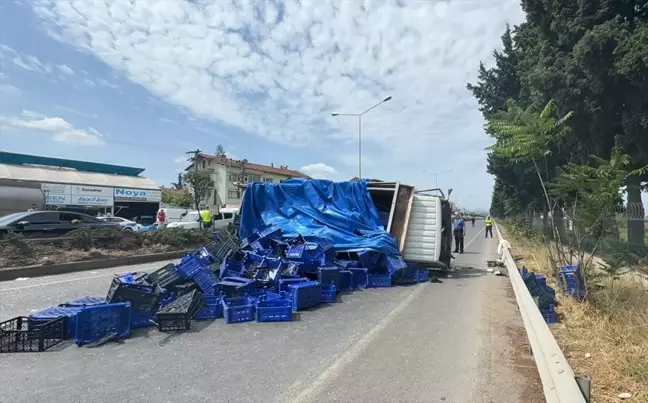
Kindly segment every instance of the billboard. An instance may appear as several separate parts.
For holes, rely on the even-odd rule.
[[[161,191],[157,190],[134,189],[126,188],[114,188],[114,201],[141,202],[161,202]]]

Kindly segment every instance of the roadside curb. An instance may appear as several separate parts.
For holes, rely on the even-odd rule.
[[[81,261],[48,265],[38,265],[0,269],[0,281],[5,281],[14,280],[20,277],[36,277],[91,270],[95,270],[127,265],[140,264],[174,259],[182,257],[196,249],[184,250],[132,256],[93,260]]]

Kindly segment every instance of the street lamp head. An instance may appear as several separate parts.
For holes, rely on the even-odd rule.
[[[338,116],[339,114],[334,112],[330,114],[332,115],[330,116]]]
[[[390,101],[392,98],[392,96],[388,96],[382,101],[385,102]]]

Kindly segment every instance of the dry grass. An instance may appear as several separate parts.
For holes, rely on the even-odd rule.
[[[559,305],[557,309],[560,323],[550,327],[577,375],[588,375],[592,382],[592,403],[620,402],[619,393],[628,392],[632,394],[631,402],[648,403],[648,294],[641,285],[631,280],[622,279],[618,280],[605,279],[596,290],[591,290],[587,302],[579,302],[569,297],[558,295]],[[528,239],[511,236],[510,240],[515,253],[524,256],[524,263],[529,270],[547,275],[549,283],[556,287],[555,282],[552,278],[548,255],[543,245]]]

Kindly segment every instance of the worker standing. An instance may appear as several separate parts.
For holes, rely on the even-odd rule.
[[[493,238],[493,231],[492,233],[493,222],[490,216],[487,216],[486,220],[485,218],[485,229],[486,227],[485,237],[488,238],[488,234],[490,233],[490,237]]]
[[[463,254],[464,252],[465,223],[463,218],[459,212],[455,212],[455,218],[453,224],[455,243],[455,248],[454,253],[458,253]]]
[[[203,228],[207,229],[211,227],[212,222],[212,218],[211,213],[209,209],[205,209],[200,212],[200,216],[203,223]]]
[[[473,216],[471,217],[472,227],[475,227],[475,217]]]
[[[157,218],[158,228],[161,229],[165,228],[166,226],[166,221],[167,219],[165,210],[161,209],[160,208],[157,214]]]

